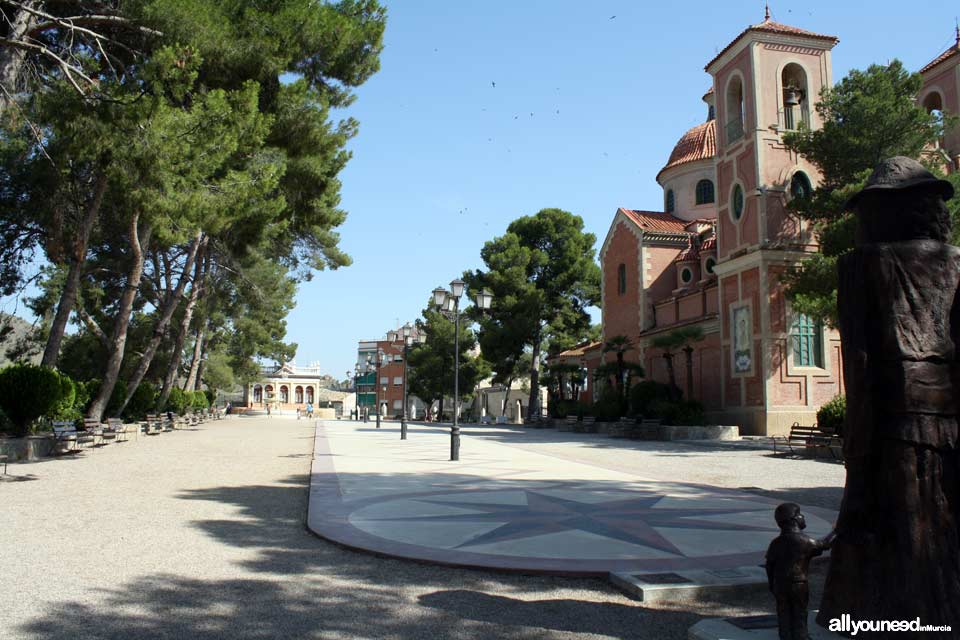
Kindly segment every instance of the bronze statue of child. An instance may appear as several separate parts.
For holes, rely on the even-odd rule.
[[[812,558],[820,555],[832,545],[837,532],[833,531],[822,540],[818,540],[802,533],[806,523],[798,505],[793,503],[783,503],[775,511],[775,519],[782,532],[768,547],[765,565],[770,589],[776,599],[780,640],[809,640],[807,625],[809,592],[808,583],[809,564]]]

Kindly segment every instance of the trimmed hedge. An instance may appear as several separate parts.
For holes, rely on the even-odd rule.
[[[15,364],[0,370],[0,407],[13,425],[13,434],[17,437],[24,437],[28,435],[34,422],[39,418],[53,412],[61,402],[65,388],[72,386],[62,382],[60,374],[53,369],[26,364]]]
[[[846,398],[842,395],[838,395],[820,407],[817,413],[817,424],[820,429],[829,431],[832,430],[839,435],[843,436],[843,431],[846,409]]]

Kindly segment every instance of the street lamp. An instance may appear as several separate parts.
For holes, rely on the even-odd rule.
[[[376,413],[376,428],[381,429],[380,400],[380,369],[385,361],[385,354],[383,350],[378,349],[375,360],[372,360],[371,356],[368,356],[367,360],[368,370],[373,364],[375,367],[375,391]]]
[[[401,334],[404,342],[403,349],[403,384],[402,397],[403,407],[401,421],[401,440],[407,440],[408,401],[407,392],[407,380],[408,372],[407,361],[410,349],[415,342],[422,344],[426,342],[426,335],[422,331],[418,332],[416,336],[412,336],[412,326],[407,322],[401,329]]]
[[[460,435],[459,414],[459,301],[464,291],[465,282],[458,278],[450,283],[450,292],[440,287],[433,291],[434,305],[442,311],[452,315],[455,323],[454,405],[453,410],[453,424],[451,428],[451,450],[450,461],[459,461]],[[476,303],[478,308],[484,311],[491,307],[493,295],[489,290],[483,289],[477,296]],[[443,407],[440,407],[441,416]]]

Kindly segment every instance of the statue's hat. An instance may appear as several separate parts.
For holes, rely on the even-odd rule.
[[[954,188],[950,182],[937,178],[920,163],[912,158],[901,156],[896,156],[884,160],[877,166],[869,178],[865,187],[847,201],[845,206],[846,210],[853,210],[864,193],[875,191],[903,190],[927,185],[932,189],[940,192],[944,200],[949,200],[954,194]]]

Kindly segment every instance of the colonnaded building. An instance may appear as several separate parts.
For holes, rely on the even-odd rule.
[[[705,66],[713,81],[704,98],[707,121],[684,133],[656,178],[664,193],[663,212],[618,208],[601,247],[603,341],[619,334],[631,338],[636,348],[625,356],[644,365],[649,380],[669,381],[664,353],[650,344],[658,336],[686,326],[701,326],[706,339],[693,344],[694,398],[704,403],[711,421],[739,425],[743,434],[786,433],[792,423],[813,424],[818,407],[843,391],[839,334],[791,308],[784,294],[783,275],[819,248],[810,225],[788,212],[787,202],[817,185],[821,177],[815,167],[783,146],[783,134],[802,125],[816,129],[822,125],[813,104],[824,87],[833,86],[831,52],[839,39],[774,22],[768,12],[763,22],[748,27]],[[924,82],[918,100],[927,110],[960,114],[960,28],[954,45],[920,71]],[[960,171],[960,127],[949,132],[928,154],[948,171]],[[601,343],[582,344],[560,355],[560,359],[594,370],[604,359]],[[682,354],[676,360],[679,387],[685,387],[685,366]],[[584,399],[597,399],[592,374]]]
[[[322,373],[319,365],[299,366],[292,362],[262,368],[258,380],[247,385],[244,395],[244,405],[249,409],[262,409],[269,405],[275,410],[294,412],[298,407],[302,409],[309,402],[317,409],[326,408],[334,409],[338,416],[345,410],[349,413],[353,408],[353,394],[329,389],[332,379]]]

